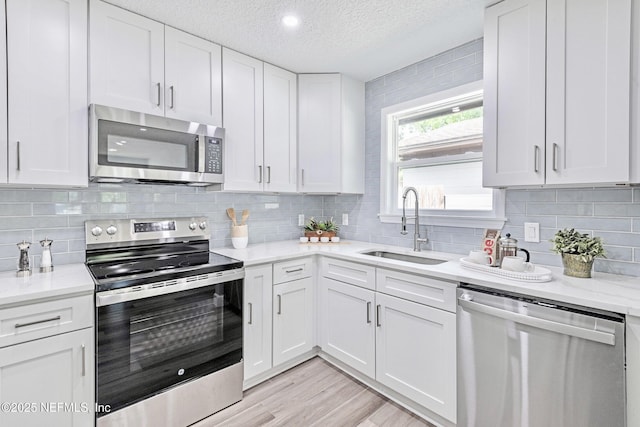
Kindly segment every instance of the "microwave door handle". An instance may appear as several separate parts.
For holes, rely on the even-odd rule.
[[[196,136],[196,141],[198,153],[198,161],[197,168],[196,172],[205,173],[205,167],[206,147],[207,139],[206,135],[202,134]]]

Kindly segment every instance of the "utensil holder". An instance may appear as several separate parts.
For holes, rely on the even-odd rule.
[[[239,249],[246,248],[248,241],[248,225],[231,225],[231,236],[232,244],[234,248]]]

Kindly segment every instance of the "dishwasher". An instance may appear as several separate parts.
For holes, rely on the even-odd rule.
[[[457,329],[458,404],[457,417],[459,427],[624,427],[626,423],[625,360],[624,315],[466,284],[462,284],[458,291]]]

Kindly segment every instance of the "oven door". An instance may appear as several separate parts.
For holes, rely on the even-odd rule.
[[[243,280],[239,279],[161,295],[98,306],[96,310],[97,334],[97,389],[98,417],[145,399],[177,385],[209,374],[242,361],[242,298]]]

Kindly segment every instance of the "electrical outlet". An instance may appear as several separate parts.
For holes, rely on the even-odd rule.
[[[524,223],[524,230],[525,242],[536,242],[536,243],[540,242],[540,238],[539,223]]]
[[[298,226],[304,226],[305,221],[305,217],[304,214],[299,214],[298,217]]]
[[[348,213],[343,213],[342,216],[342,225],[348,225],[349,222]]]

